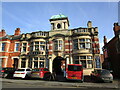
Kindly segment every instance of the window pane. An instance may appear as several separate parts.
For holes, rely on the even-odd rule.
[[[86,39],[86,42],[90,42],[91,40],[90,39]]]
[[[87,56],[87,59],[92,59],[92,56]]]
[[[2,44],[2,51],[5,51],[5,45],[7,44],[3,43]]]
[[[26,52],[26,47],[23,47],[23,52]]]
[[[89,48],[87,49],[91,48],[91,44],[90,43],[86,43],[86,48]]]
[[[80,43],[80,48],[85,48],[85,43]]]
[[[85,42],[85,39],[79,39],[80,42]]]
[[[77,59],[79,60],[79,56],[75,56],[72,58]]]
[[[74,45],[74,49],[78,49],[78,39],[74,39],[76,40],[73,40]]]
[[[45,42],[44,41],[40,41],[40,44],[45,44]]]
[[[44,57],[40,57],[40,60],[44,60]]]
[[[101,68],[100,56],[99,58],[99,56],[95,58],[96,64],[96,68]]]
[[[93,68],[93,65],[92,60],[90,60],[86,61],[89,63],[87,65],[89,66],[86,68]]]
[[[27,44],[28,43],[23,43],[23,46],[26,46]]]
[[[86,60],[81,60],[83,68],[86,68]]]
[[[38,57],[34,57],[34,60],[38,60]]]
[[[35,45],[35,50],[39,50],[39,45]]]
[[[16,47],[16,51],[19,51],[19,43],[16,43],[15,45]]]
[[[75,64],[79,64],[79,60],[77,60],[76,59]]]
[[[86,56],[80,56],[80,59],[86,59]]]
[[[41,45],[40,46],[40,50],[45,50],[45,46]]]
[[[92,60],[87,60],[88,62],[88,64],[92,64]]]
[[[35,41],[35,44],[39,44],[38,40],[36,43]]]
[[[54,41],[54,49],[57,50],[58,50],[58,41],[56,41],[58,40]]]
[[[43,68],[44,66],[44,62],[39,62],[39,63],[40,66],[38,67]]]
[[[34,61],[34,68],[38,68],[38,62],[36,61]]]

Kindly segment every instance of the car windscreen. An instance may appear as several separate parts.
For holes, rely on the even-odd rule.
[[[40,69],[32,69],[32,71],[40,71]]]
[[[49,70],[45,68],[44,71],[49,71]]]
[[[16,71],[25,71],[25,69],[19,69]]]
[[[102,69],[101,74],[107,75],[105,74],[109,74],[111,73],[107,70],[103,70]]]
[[[68,66],[68,71],[82,71],[82,66],[69,65]]]

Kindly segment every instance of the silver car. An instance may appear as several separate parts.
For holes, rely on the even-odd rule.
[[[96,70],[91,73],[91,80],[95,82],[101,82],[99,81],[108,82],[112,83],[113,81],[113,75],[110,73],[111,72],[105,69],[100,69],[102,70]]]

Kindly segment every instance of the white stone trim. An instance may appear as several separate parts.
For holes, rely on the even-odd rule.
[[[10,41],[0,41],[0,43],[4,43],[5,42],[10,43]]]
[[[49,46],[52,46],[54,44],[49,44]]]
[[[0,56],[0,58],[8,58],[8,56]]]
[[[65,43],[65,45],[72,45],[72,43]]]
[[[16,58],[19,59],[19,57],[18,56],[14,56],[13,58],[12,56],[12,59]]]
[[[65,51],[72,51],[72,49],[65,49]]]

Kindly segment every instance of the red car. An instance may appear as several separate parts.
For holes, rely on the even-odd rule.
[[[31,77],[32,78],[38,78],[46,80],[51,80],[51,72],[46,68],[34,68],[33,70],[32,68]]]

